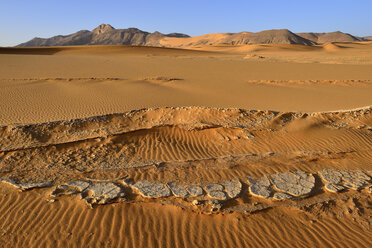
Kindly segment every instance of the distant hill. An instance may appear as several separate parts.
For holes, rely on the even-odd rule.
[[[368,37],[362,37],[365,39],[363,40],[372,41],[372,36],[366,36]]]
[[[361,38],[353,36],[349,34],[338,31],[334,32],[324,33],[297,33],[297,35],[309,40],[310,40],[318,44],[321,44],[333,42],[349,42],[364,41]]]
[[[303,38],[293,33],[286,29],[282,29],[278,30],[271,30],[263,31],[255,33],[248,32],[232,33],[222,33],[208,34],[194,37],[182,38],[174,38],[166,37],[158,42],[163,46],[170,47],[189,47],[207,45],[234,45],[257,44],[293,44],[310,45],[314,45],[315,43],[309,40]]]
[[[150,45],[157,46],[159,40],[165,37],[189,37],[188,35],[176,33],[167,34],[163,34],[158,32],[151,33],[140,30],[136,28],[120,29],[114,29],[111,25],[107,24],[102,24],[97,27],[91,31],[85,30],[79,31],[75,33],[68,35],[64,36],[60,35],[49,38],[35,38],[27,42],[18,45],[18,47],[27,47],[50,46],[58,46],[81,45],[139,45],[137,46],[146,45]]]
[[[120,29],[116,29],[108,24],[102,24],[91,31],[87,30],[82,30],[69,35],[60,35],[49,38],[35,38],[27,42],[18,45],[18,47],[62,46],[79,45],[126,45],[149,46],[184,47],[188,47],[204,45],[233,45],[256,44],[290,44],[313,45],[334,42],[348,42],[359,41],[368,39],[368,37],[364,38],[356,37],[342,32],[320,33],[293,33],[286,29],[272,30],[268,30],[255,33],[250,32],[209,34],[193,37],[191,37],[185,34],[177,33],[163,34],[159,32],[149,33],[136,28]]]

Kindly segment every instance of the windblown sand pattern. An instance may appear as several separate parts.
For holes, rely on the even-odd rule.
[[[0,247],[367,247],[371,247],[372,123],[370,61],[354,64],[350,51],[364,52],[371,48],[369,44],[337,44],[313,47],[282,45],[250,45],[195,48],[209,51],[131,47],[92,47],[0,49],[0,211]],[[264,58],[244,58],[248,52]],[[335,59],[345,64],[325,64]],[[312,55],[321,62],[307,62]],[[293,58],[305,58],[301,63],[293,62]]]
[[[238,233],[252,232],[266,211],[282,215],[291,208],[295,213],[290,217],[300,221],[311,221],[320,228],[339,228],[332,225],[324,211],[337,215],[353,227],[341,227],[349,236],[349,245],[360,245],[354,229],[353,218],[362,223],[368,223],[369,214],[368,199],[371,194],[371,146],[371,107],[347,111],[309,113],[203,108],[190,107],[146,109],[126,113],[31,125],[14,125],[1,127],[2,142],[0,148],[1,180],[12,187],[2,189],[14,200],[6,201],[2,205],[16,203],[18,197],[30,197],[30,209],[21,203],[27,211],[37,212],[36,218],[45,219],[38,226],[52,225],[57,219],[68,225],[65,238],[52,240],[69,244],[68,238],[73,233],[86,240],[89,236],[83,236],[74,230],[73,223],[80,220],[82,225],[86,225],[87,234],[96,232],[87,222],[100,221],[96,225],[107,226],[111,215],[126,219],[117,209],[141,212],[139,221],[150,221],[144,208],[149,204],[153,205],[154,211],[171,211],[170,216],[160,222],[163,233],[169,228],[186,228],[182,222],[187,221],[195,231],[199,230],[196,226],[203,225],[204,218],[214,218],[217,226],[206,228],[205,233],[214,232],[219,224],[218,219],[227,214],[233,219],[248,218],[243,227],[234,224],[235,234],[229,232],[222,240],[206,239],[209,244],[216,242],[232,242],[224,239],[232,239],[244,247],[247,241],[253,246],[265,241],[237,238]],[[132,241],[114,240],[123,246],[137,239],[132,236],[139,234],[131,224],[117,220],[116,228],[112,227],[107,235],[113,235],[121,229],[128,230]],[[192,218],[196,214],[177,213],[184,210],[202,213],[215,213],[210,217]],[[97,204],[114,204],[115,208],[105,206],[104,218],[96,219],[97,211],[103,211]],[[300,244],[306,239],[314,239],[309,226],[303,239],[292,239]],[[327,244],[330,236],[322,234],[312,241]],[[346,214],[336,207],[338,202],[351,206]],[[49,204],[58,205],[54,214],[45,212]],[[104,235],[95,240],[107,245],[109,239]],[[47,228],[43,235],[49,236],[59,229]],[[32,224],[33,220],[24,217],[23,223]],[[13,189],[25,191],[18,196]],[[266,235],[273,235],[278,230],[272,230]],[[161,242],[174,242],[167,237]],[[147,231],[155,232],[149,225]],[[264,225],[259,230],[266,233]],[[82,215],[91,220],[83,221]],[[154,244],[153,240],[141,241]],[[87,206],[92,206],[94,210],[88,210]],[[364,230],[362,236],[371,231]],[[8,234],[15,232],[6,229]]]

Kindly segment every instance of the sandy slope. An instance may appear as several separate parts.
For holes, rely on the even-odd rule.
[[[310,212],[287,208],[277,208],[252,215],[238,214],[221,214],[207,215],[190,212],[174,206],[169,206],[151,203],[120,203],[89,209],[78,199],[62,198],[53,203],[47,202],[41,191],[32,191],[22,195],[6,188],[1,187],[1,195],[8,195],[1,198],[1,233],[0,242],[2,247],[152,247],[302,247],[367,247],[371,245],[370,240],[371,232],[366,224],[358,223],[352,213],[348,213],[348,208],[357,211],[354,202],[339,200],[327,206],[323,206],[330,211],[320,215]],[[342,214],[341,221],[331,212],[337,208],[336,214]],[[363,203],[364,199],[360,199],[356,204]]]
[[[247,53],[209,52],[174,49],[126,47],[89,47],[26,49],[19,48],[2,51],[14,53],[38,53],[43,54],[0,54],[0,102],[2,106],[0,110],[0,124],[21,123],[33,123],[91,116],[119,112],[148,107],[175,106],[237,107],[248,109],[271,109],[283,111],[317,111],[354,108],[369,105],[371,92],[371,64],[340,64],[300,63],[284,61],[275,61],[246,57]],[[281,56],[280,60],[294,56],[299,60],[306,56],[326,56],[314,51],[297,52],[298,46],[271,51],[270,46],[266,51]],[[251,80],[292,81],[289,86],[256,83]],[[302,84],[303,80],[329,80],[327,83]],[[354,86],[355,82],[350,80],[362,80],[364,87]],[[356,50],[356,54],[364,57],[365,51]],[[342,53],[328,56],[343,56],[344,49]]]
[[[236,178],[246,185],[248,175],[256,177],[281,172],[301,170],[315,173],[323,169],[356,170],[371,171],[372,145],[370,133],[372,123],[371,108],[341,112],[313,113],[283,113],[267,111],[248,111],[236,109],[176,108],[159,108],[78,120],[22,126],[11,125],[2,128],[0,133],[2,138],[0,158],[1,176],[22,183],[44,182],[51,181],[55,184],[79,180],[112,180],[124,178],[136,181],[175,182],[187,184],[210,183]],[[188,247],[195,246],[212,247],[221,246],[252,247],[263,246],[274,247],[345,246],[370,247],[370,207],[371,195],[368,190],[358,191],[350,190],[340,193],[328,193],[319,188],[307,198],[279,205],[271,201],[252,196],[246,196],[245,189],[240,198],[228,201],[223,207],[228,211],[207,214],[198,207],[184,208],[188,200],[128,198],[129,203],[117,203],[89,208],[78,195],[50,198],[51,188],[19,192],[7,184],[1,183],[1,241],[3,245],[37,247],[41,245],[107,247],[143,247]],[[234,210],[244,206],[254,208],[261,205],[267,207],[250,213],[239,213]]]
[[[205,212],[202,206],[191,206],[191,200],[169,198],[151,199],[129,193],[125,201],[91,208],[77,195],[63,196],[51,198],[52,187],[19,191],[7,183],[0,183],[0,247],[260,247],[371,247],[371,188],[333,193],[326,192],[318,176],[313,192],[305,197],[279,203],[248,194],[247,176],[259,177],[276,173],[300,170],[316,175],[321,169],[360,170],[369,174],[372,169],[371,110],[372,80],[371,65],[368,61],[371,43],[357,44],[331,44],[315,47],[279,45],[202,48],[209,51],[111,46],[29,49],[0,49],[0,177],[5,181],[10,179],[19,183],[51,182],[55,185],[75,180],[110,180],[126,178],[134,181],[173,182],[188,184],[219,182],[225,180],[238,179],[244,184],[240,197],[226,201],[220,212]],[[236,210],[244,206],[254,208],[253,212],[242,213]],[[355,109],[350,111],[332,111],[341,109]],[[310,57],[318,63],[309,63]],[[362,63],[357,56],[366,58]]]

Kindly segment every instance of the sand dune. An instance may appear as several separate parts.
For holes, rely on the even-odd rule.
[[[245,47],[219,47],[214,51],[207,51],[123,46],[63,47],[33,49],[29,48],[2,48],[0,58],[0,97],[1,107],[0,124],[23,123],[33,123],[62,120],[121,112],[150,107],[184,106],[231,107],[250,109],[273,109],[281,111],[320,111],[352,108],[370,105],[370,81],[372,77],[367,59],[362,64],[343,53],[355,52],[354,56],[366,54],[371,49],[371,45],[343,44],[344,48],[334,52],[323,51],[322,47],[306,50],[309,46],[272,45],[254,46],[260,51],[254,52],[245,51]],[[317,60],[320,58],[327,63],[307,63],[308,59]],[[183,79],[166,81],[158,80],[143,80],[156,78]],[[330,64],[330,61],[341,62],[348,59],[347,64]],[[261,80],[274,82],[270,84],[259,84]],[[289,81],[298,83],[282,84]],[[323,80],[331,82],[322,84]]]
[[[20,197],[19,193],[2,187],[2,195],[7,194],[7,198],[1,197],[1,244],[16,247],[26,246],[31,247],[55,246],[60,247],[79,247],[83,244],[92,247],[110,246],[115,247],[188,247],[194,246],[213,247],[222,245],[238,247],[256,247],[260,246],[271,247],[305,247],[310,244],[320,247],[340,246],[357,247],[369,247],[371,231],[360,225],[354,220],[353,214],[344,214],[343,221],[339,222],[331,215],[335,208],[340,213],[347,210],[339,207],[344,205],[355,211],[355,203],[339,200],[321,207],[328,209],[328,214],[320,216],[314,213],[293,209],[279,208],[248,216],[241,214],[219,215],[206,215],[189,212],[174,206],[164,206],[156,203],[138,204],[121,203],[89,209],[82,205],[79,200],[62,198],[53,203],[47,202],[40,191],[33,191],[25,193]],[[289,225],[296,232],[286,232]]]
[[[1,128],[2,143],[0,147],[2,167],[8,172],[8,177],[17,180],[39,182],[48,178],[52,181],[66,180],[66,176],[75,178],[93,168],[101,170],[109,169],[110,173],[128,173],[129,170],[121,170],[121,168],[138,168],[151,166],[155,163],[186,164],[190,161],[194,161],[222,158],[222,163],[215,162],[216,169],[220,165],[227,166],[235,164],[234,157],[223,159],[227,156],[243,156],[239,163],[254,163],[266,160],[267,154],[274,154],[268,158],[282,160],[286,157],[294,160],[292,165],[288,161],[275,171],[302,168],[317,170],[328,166],[312,164],[312,160],[332,160],[332,168],[351,169],[367,162],[371,157],[371,142],[368,135],[371,127],[371,108],[345,112],[316,113],[312,114],[302,113],[281,113],[269,111],[247,111],[235,109],[175,108],[161,108],[77,120],[22,126],[5,126]],[[66,175],[57,172],[67,165],[73,170]],[[193,175],[188,175],[188,180],[200,178],[195,171]],[[50,164],[54,166],[47,171],[43,170]],[[276,168],[269,164],[265,169]],[[73,176],[75,170],[81,171]],[[33,168],[33,172],[29,173],[29,168]],[[363,166],[368,170],[368,163]],[[349,165],[344,164],[350,160]],[[297,164],[301,161],[302,165]]]
[[[247,185],[247,175],[258,177],[269,174],[300,170],[315,172],[326,169],[371,171],[372,145],[369,134],[372,122],[371,108],[321,113],[284,113],[265,111],[252,111],[237,109],[169,108],[135,111],[128,113],[62,122],[20,126],[3,127],[1,135],[2,139],[0,157],[2,181],[10,179],[22,183],[39,183],[50,181],[55,185],[76,180],[105,181],[132,180],[136,181],[173,182],[191,184],[219,182],[235,178]],[[367,189],[360,191],[349,190],[342,193],[328,193],[321,189],[312,192],[309,198],[300,198],[293,202],[274,203],[269,199],[248,195],[244,189],[239,198],[228,200],[220,211],[207,213],[203,201],[198,206],[192,206],[187,198],[166,198],[150,199],[127,193],[123,202],[89,208],[79,195],[70,195],[51,198],[51,187],[18,192],[9,185],[2,183],[1,192],[1,226],[3,243],[15,247],[27,245],[33,247],[42,245],[73,246],[87,245],[95,247],[106,246],[132,247],[137,246],[197,246],[212,247],[222,245],[233,245],[237,247],[278,246],[296,247],[311,244],[319,247],[338,246],[348,246],[365,247],[370,245],[368,222],[370,194]],[[254,209],[251,214],[246,213],[250,208]]]
[[[0,246],[15,247],[323,247],[371,247],[370,209],[372,177],[372,131],[371,86],[372,42],[357,43],[332,43],[314,46],[285,44],[235,45],[221,45],[197,44],[190,49],[114,46],[92,46],[29,48],[0,48]],[[207,39],[225,39],[224,35],[216,34]]]

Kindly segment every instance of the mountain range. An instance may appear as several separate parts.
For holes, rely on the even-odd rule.
[[[64,46],[79,45],[124,45],[147,46],[178,47],[188,47],[204,45],[232,45],[255,44],[290,44],[313,45],[335,42],[348,42],[367,41],[372,40],[372,36],[366,37],[357,37],[340,31],[327,33],[294,33],[286,29],[268,30],[255,33],[250,32],[228,33],[222,33],[208,34],[199,36],[191,37],[185,34],[177,33],[163,34],[159,32],[149,33],[136,28],[120,29],[116,29],[108,24],[102,24],[91,31],[87,30],[82,30],[69,35],[60,35],[49,38],[35,38],[27,42],[18,45],[18,47]]]

